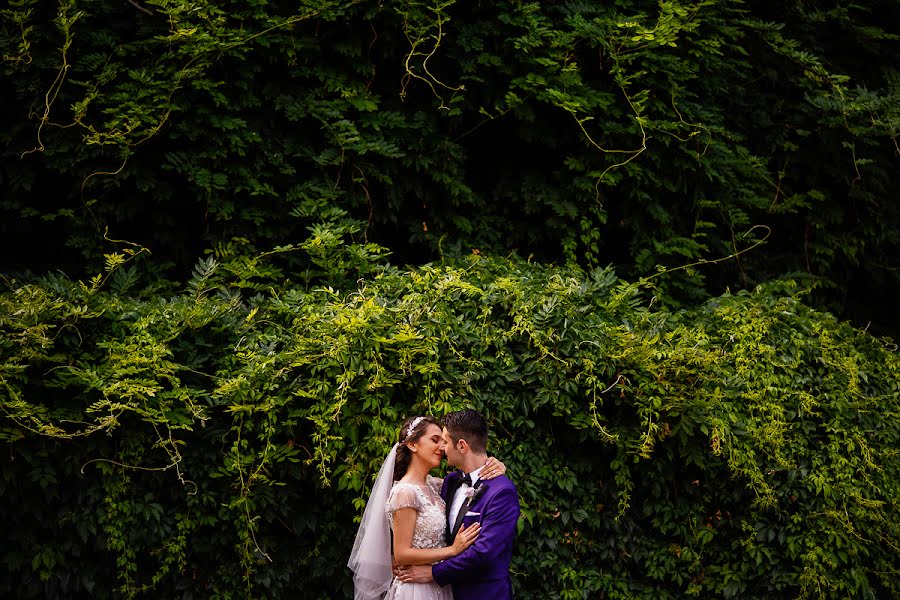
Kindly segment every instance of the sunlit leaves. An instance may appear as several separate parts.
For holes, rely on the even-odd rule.
[[[68,474],[30,454],[62,439],[75,459],[69,468],[97,489],[100,521],[83,518],[115,560],[116,589],[125,597],[180,582],[201,591],[240,589],[239,597],[278,596],[316,589],[338,598],[347,579],[331,567],[342,563],[373,477],[405,417],[473,406],[485,412],[492,425],[491,447],[507,464],[524,506],[512,569],[518,597],[531,598],[581,591],[623,595],[756,597],[813,594],[894,594],[896,589],[898,445],[898,361],[890,345],[801,304],[791,284],[718,298],[693,311],[659,310],[645,286],[619,280],[610,269],[589,271],[474,255],[462,261],[402,270],[374,262],[382,251],[347,243],[347,229],[320,227],[303,243],[247,255],[241,239],[222,245],[196,265],[188,284],[145,296],[113,277],[94,287],[51,277],[32,284],[10,283],[0,298],[2,439],[39,466],[29,472],[35,490],[63,493]],[[341,284],[294,285],[268,263],[292,252],[309,252]],[[29,567],[52,578],[73,560],[63,551],[50,568],[37,541],[28,541]],[[217,552],[221,563],[213,566],[185,543],[188,532]],[[309,557],[300,565],[284,559],[299,550]],[[108,268],[131,269],[112,254]]]

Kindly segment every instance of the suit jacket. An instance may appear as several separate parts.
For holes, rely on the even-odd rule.
[[[517,492],[513,483],[505,475],[489,480],[479,480],[481,491],[466,511],[474,514],[463,518],[463,524],[468,526],[476,522],[481,522],[481,530],[475,543],[457,556],[433,565],[432,572],[435,581],[441,586],[453,584],[454,600],[511,600],[513,596],[509,568],[517,523],[520,511]],[[449,512],[453,495],[459,488],[462,474],[458,471],[446,476],[441,493]]]

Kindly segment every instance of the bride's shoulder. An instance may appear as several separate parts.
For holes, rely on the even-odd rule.
[[[401,481],[397,481],[393,485],[390,492],[387,503],[389,510],[396,510],[400,508],[417,508],[421,504],[420,497],[421,491],[417,485],[410,483]]]
[[[419,487],[415,484],[408,482],[401,481],[397,481],[392,484],[391,492],[392,494],[401,492],[402,491],[415,491]]]

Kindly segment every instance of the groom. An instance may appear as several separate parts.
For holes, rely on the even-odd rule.
[[[451,544],[461,526],[467,527],[476,522],[481,523],[481,531],[475,543],[456,557],[431,565],[400,567],[401,581],[423,582],[434,581],[443,586],[452,583],[455,600],[511,600],[513,596],[509,568],[516,526],[520,510],[516,488],[506,476],[500,476],[488,481],[479,478],[479,474],[487,459],[486,449],[488,433],[487,423],[479,412],[468,409],[447,414],[441,421],[448,465],[460,468],[446,477],[441,493],[447,507],[447,544]]]

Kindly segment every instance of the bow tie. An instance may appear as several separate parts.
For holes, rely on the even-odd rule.
[[[473,485],[471,475],[467,473],[462,476],[461,482],[461,486],[463,484],[467,484],[471,487]]]

